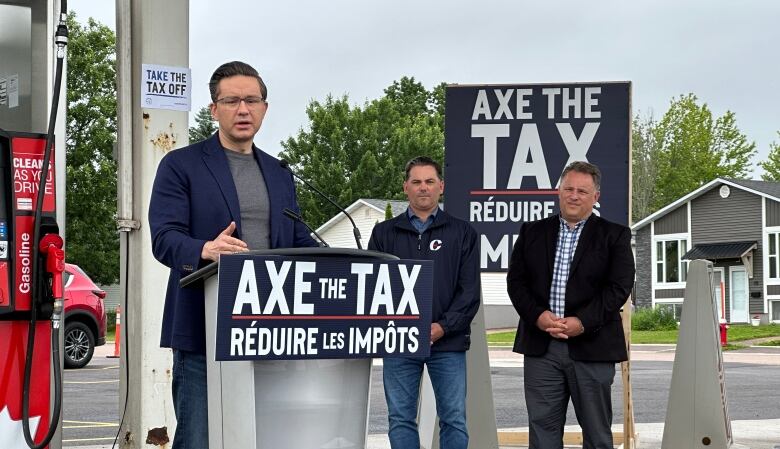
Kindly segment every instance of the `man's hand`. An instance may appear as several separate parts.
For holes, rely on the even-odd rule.
[[[563,338],[574,337],[578,336],[584,333],[585,329],[581,321],[578,317],[574,316],[570,316],[568,317],[564,317],[561,321],[566,327]]]
[[[548,333],[555,338],[568,338],[565,334],[566,328],[566,324],[552,312],[546,309],[538,318],[536,324],[539,329]]]
[[[432,323],[431,326],[431,332],[430,330],[431,338],[431,345],[432,345],[438,340],[442,337],[443,337],[445,332],[444,331],[441,325],[437,323]]]
[[[248,251],[248,245],[241,240],[231,236],[236,228],[235,222],[231,222],[229,226],[218,235],[216,239],[206,242],[202,249],[201,258],[208,260],[217,261],[220,254],[229,254],[239,252]]]

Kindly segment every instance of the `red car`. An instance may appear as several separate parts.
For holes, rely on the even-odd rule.
[[[104,302],[106,292],[97,287],[89,277],[78,266],[71,264],[66,264],[63,278],[65,295],[64,306],[64,363],[66,368],[80,368],[86,366],[90,361],[93,355],[95,347],[105,344],[106,327],[107,323]]]

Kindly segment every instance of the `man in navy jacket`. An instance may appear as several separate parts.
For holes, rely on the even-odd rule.
[[[393,449],[419,449],[419,437],[416,421],[420,379],[425,365],[428,369],[435,395],[440,423],[440,448],[445,449],[465,449],[469,446],[466,422],[466,365],[465,352],[470,347],[470,324],[477,312],[480,302],[480,285],[477,234],[469,224],[448,214],[438,208],[438,201],[444,187],[440,164],[427,157],[418,157],[407,163],[404,190],[409,200],[409,207],[403,214],[375,226],[368,245],[369,249],[385,252],[402,258],[434,260],[434,290],[431,332],[431,355],[427,358],[385,358],[383,364],[384,387],[389,413],[389,439]]]
[[[283,216],[284,207],[299,211],[291,174],[279,165],[279,161],[255,147],[253,141],[267,110],[267,89],[256,70],[247,64],[233,61],[222,65],[213,74],[210,82],[212,115],[219,123],[219,131],[208,139],[168,153],[160,162],[151,195],[149,218],[154,256],[170,269],[162,324],[161,347],[173,348],[173,399],[177,422],[173,449],[208,448],[208,429],[206,391],[204,287],[179,288],[180,279],[225,254],[243,251],[287,247],[316,246],[304,226]]]

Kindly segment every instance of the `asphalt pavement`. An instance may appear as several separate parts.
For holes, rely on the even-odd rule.
[[[780,449],[780,390],[776,381],[757,389],[750,381],[758,376],[777,379],[778,368],[780,364],[780,347],[761,347],[755,346],[737,351],[723,352],[723,359],[726,366],[729,395],[755,404],[755,410],[771,410],[769,419],[762,419],[761,412],[753,413],[750,406],[736,408],[733,412],[730,404],[734,442],[733,449]],[[637,383],[637,377],[652,378],[662,371],[670,372],[670,362],[674,360],[675,345],[632,345],[632,354],[632,373],[635,409],[640,407],[639,403],[649,406],[651,413],[643,412],[643,420],[651,419],[657,422],[637,422],[638,449],[657,449],[661,448],[669,380],[660,382],[667,384],[665,390],[657,384],[645,383],[650,386],[646,389]],[[503,416],[507,414],[517,415],[518,403],[525,403],[517,395],[517,387],[513,392],[514,396],[506,400],[511,404],[504,404],[496,392],[496,377],[507,376],[517,381],[518,368],[523,366],[523,356],[511,352],[510,348],[490,348],[491,372],[494,379],[494,397],[498,422],[512,423]],[[374,416],[369,424],[367,449],[385,449],[390,447],[386,433],[386,410],[380,393],[372,399],[372,414],[381,416]],[[118,378],[116,358],[105,360],[105,356],[113,353],[113,343],[97,348],[95,355],[94,370],[104,370],[106,376]],[[622,395],[622,387],[618,370],[614,394],[615,422],[622,422],[622,411],[619,406]],[[78,438],[72,438],[63,444],[70,449],[110,449],[112,444],[78,446]],[[499,428],[499,432],[527,432],[527,426]],[[81,384],[76,381],[66,386],[66,392],[81,389]],[[381,392],[381,376],[374,375],[374,390]],[[93,423],[108,426],[115,432],[116,423]],[[579,431],[578,426],[567,426],[566,431]],[[77,427],[79,423],[66,421],[65,426]],[[567,422],[576,422],[571,411]],[[614,426],[616,431],[622,431],[622,423]],[[521,415],[517,422],[528,422]],[[75,374],[80,370],[72,370],[67,372]],[[92,443],[96,440],[85,440]]]

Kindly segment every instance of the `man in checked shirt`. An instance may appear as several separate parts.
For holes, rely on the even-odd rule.
[[[630,244],[631,233],[627,227],[607,221],[593,213],[593,208],[600,196],[601,173],[595,165],[585,162],[573,162],[563,170],[559,191],[560,214],[541,220],[522,224],[513,250],[507,278],[509,296],[520,317],[514,351],[525,355],[524,362],[525,396],[529,419],[530,449],[562,449],[566,412],[570,397],[583,433],[584,449],[613,449],[611,393],[616,363],[627,360],[626,344],[622,328],[620,309],[628,297],[634,281],[635,266]]]

